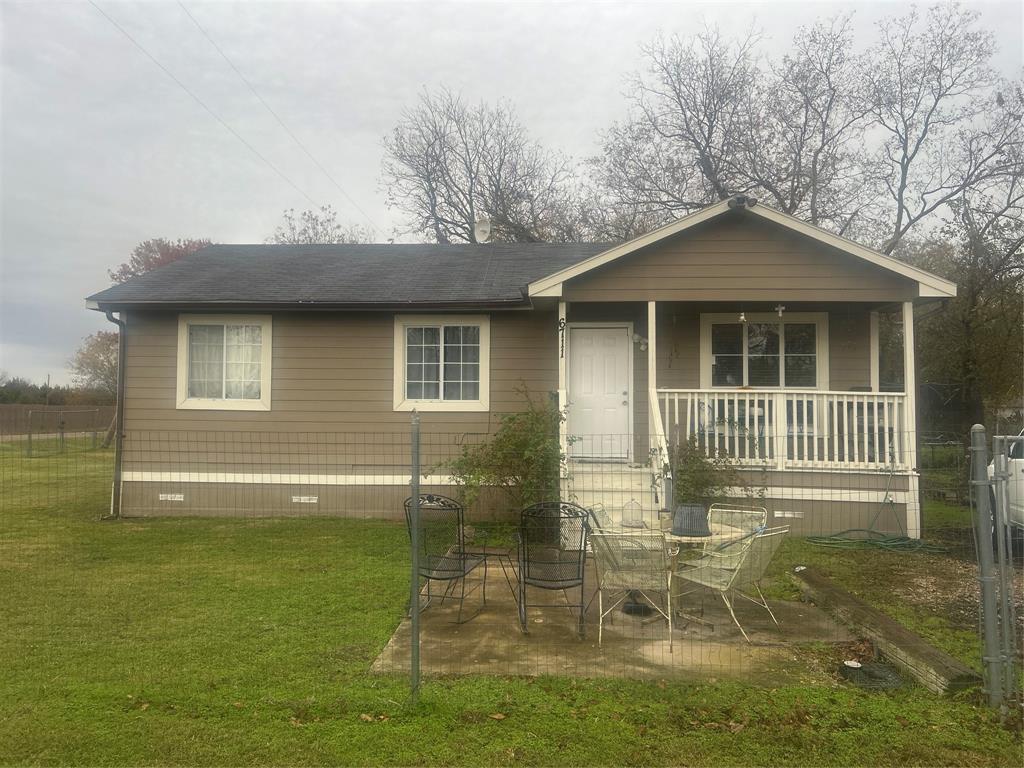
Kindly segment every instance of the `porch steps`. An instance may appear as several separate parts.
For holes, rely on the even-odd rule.
[[[585,507],[591,507],[599,503],[615,524],[638,517],[652,527],[656,524],[658,511],[661,505],[657,493],[651,482],[651,472],[648,467],[610,462],[590,462],[575,460],[568,463],[567,477],[562,480],[563,497]]]

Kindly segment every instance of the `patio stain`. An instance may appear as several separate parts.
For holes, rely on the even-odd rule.
[[[546,607],[528,609],[528,634],[520,632],[516,601],[498,566],[492,562],[488,579],[486,607],[481,605],[481,574],[469,577],[463,616],[474,617],[457,625],[458,601],[436,602],[421,612],[420,664],[424,676],[463,675],[605,677],[668,679],[697,682],[735,680],[772,686],[789,683],[830,682],[835,678],[808,660],[801,646],[846,643],[854,639],[846,629],[811,604],[787,601],[769,601],[780,625],[776,626],[764,609],[739,598],[734,604],[735,611],[753,641],[747,644],[717,594],[700,592],[687,596],[679,606],[688,613],[697,615],[714,626],[680,618],[674,629],[671,650],[666,621],[629,616],[616,609],[605,618],[602,644],[598,644],[597,599],[588,608],[583,639],[576,634],[576,618],[561,593],[530,589],[529,602],[543,603]],[[370,669],[378,673],[407,673],[410,667],[411,621],[406,616]],[[594,594],[593,569],[588,567],[586,601]]]

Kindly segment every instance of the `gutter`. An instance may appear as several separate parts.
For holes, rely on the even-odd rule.
[[[115,452],[111,504],[110,512],[106,519],[119,519],[121,514],[123,442],[124,434],[124,400],[126,373],[125,369],[126,355],[126,323],[122,317],[114,318],[112,310],[106,310],[105,314],[108,321],[118,326],[118,359],[115,416]]]

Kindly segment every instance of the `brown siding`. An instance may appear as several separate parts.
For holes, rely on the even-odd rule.
[[[682,303],[669,302],[658,305],[658,330],[657,343],[658,365],[658,386],[662,388],[695,389],[700,387],[700,314],[705,313],[725,313],[745,311],[772,311],[769,305],[726,303]],[[870,304],[839,304],[801,304],[787,307],[792,312],[827,312],[829,332],[829,389],[840,391],[870,386]]]
[[[568,281],[563,288],[563,298],[569,301],[627,301],[646,300],[669,301],[900,301],[915,298],[919,292],[915,282],[803,237],[765,221],[724,217]]]
[[[180,410],[176,408],[177,315],[172,313],[134,313],[129,316],[126,379],[125,424],[128,431],[176,430],[306,432],[404,431],[409,425],[409,413],[393,411],[393,315],[384,313],[275,313],[273,317],[272,405],[270,412]],[[538,396],[557,389],[557,319],[553,312],[510,312],[491,315],[491,412],[498,413],[521,409],[523,400],[515,390],[524,384]],[[424,413],[423,418],[433,431],[488,432],[494,419],[490,413]]]

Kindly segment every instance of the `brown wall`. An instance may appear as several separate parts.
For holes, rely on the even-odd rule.
[[[128,317],[125,417],[127,431],[174,430],[276,432],[407,432],[411,414],[393,411],[393,315],[389,313],[273,313],[272,406],[270,411],[213,411],[176,409],[177,315],[172,313],[133,313]],[[436,432],[489,432],[495,422],[492,414],[522,409],[522,398],[515,390],[524,383],[533,394],[544,396],[557,389],[557,317],[554,312],[526,311],[491,314],[491,413],[422,413],[424,428]]]
[[[568,281],[563,288],[563,298],[568,301],[873,301],[903,301],[917,297],[917,283],[783,229],[765,220],[724,217]]]
[[[658,304],[657,354],[658,358],[658,386],[662,388],[695,389],[700,387],[700,315],[704,313],[757,312],[772,311],[772,305],[755,303],[688,303],[667,302]],[[786,310],[796,312],[826,312],[828,316],[829,338],[829,389],[840,391],[870,386],[870,312],[873,305],[852,303],[832,304],[808,303],[788,305]]]

